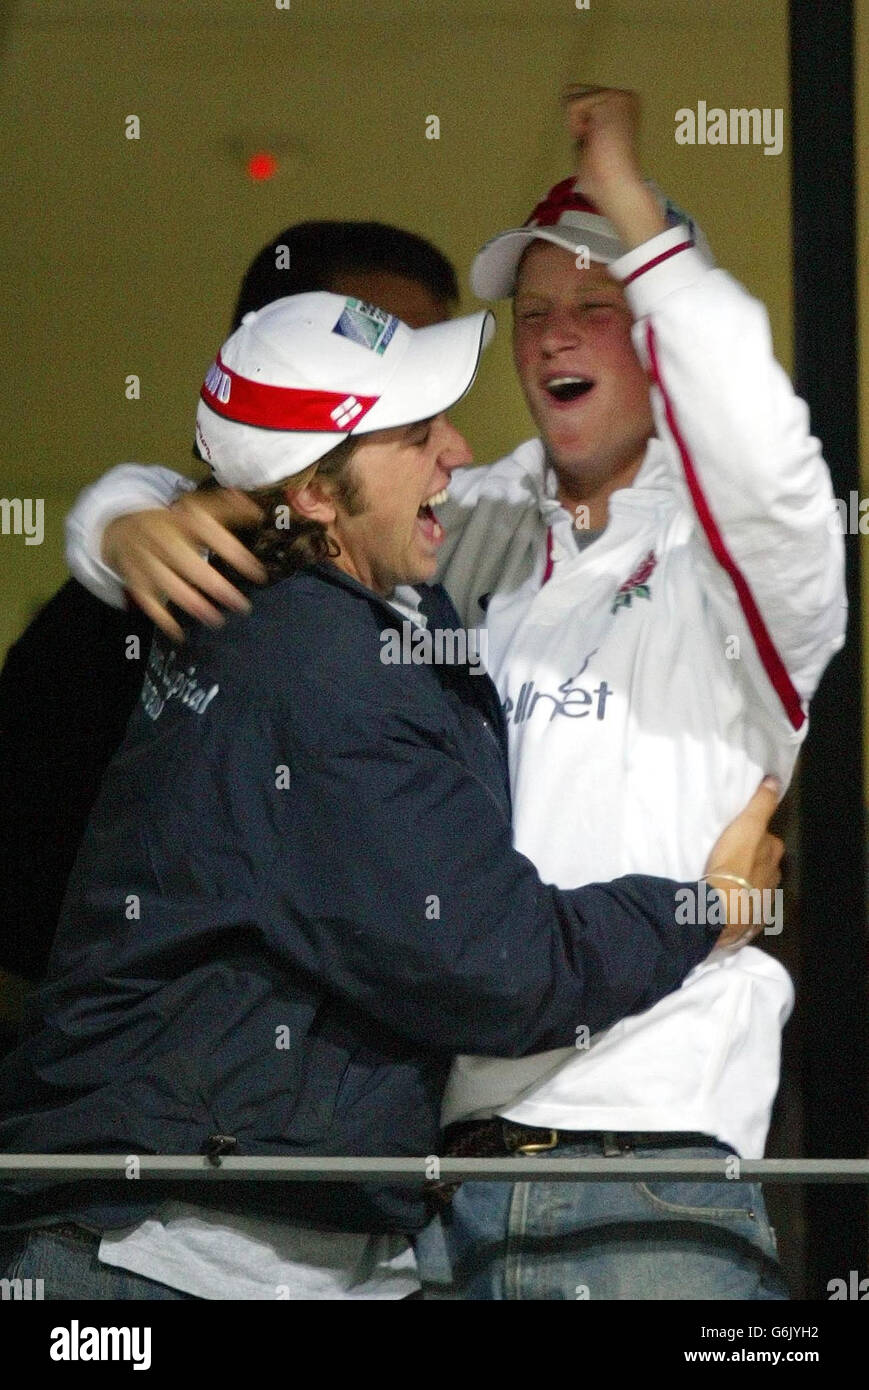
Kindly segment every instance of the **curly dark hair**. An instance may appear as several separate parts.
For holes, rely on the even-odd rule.
[[[260,526],[241,533],[241,538],[265,567],[269,584],[285,578],[302,568],[336,558],[341,551],[322,523],[297,515],[288,501],[286,491],[288,482],[298,488],[304,487],[315,475],[332,482],[334,497],[348,514],[356,516],[362,509],[360,481],[349,465],[360,443],[359,439],[349,436],[318,461],[293,477],[271,487],[246,492],[265,512]],[[221,486],[213,477],[199,484],[198,491],[209,491]]]

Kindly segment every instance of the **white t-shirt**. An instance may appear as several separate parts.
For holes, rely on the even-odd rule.
[[[495,580],[487,613],[489,668],[505,706],[508,722],[515,847],[533,862],[544,881],[566,888],[632,873],[653,873],[686,881],[700,873],[719,830],[742,808],[768,769],[788,779],[798,741],[779,734],[750,707],[735,682],[725,688],[715,667],[717,635],[704,607],[705,592],[684,544],[673,542],[679,513],[662,495],[661,441],[655,441],[633,487],[611,498],[612,521],[599,539],[578,553],[571,516],[550,498],[540,443],[523,446],[514,457],[536,513],[536,556],[526,581],[506,589]],[[656,1006],[591,1038],[577,1017],[577,1046],[519,1059],[460,1056],[454,1062],[442,1106],[442,1124],[496,1114],[526,1125],[572,1130],[702,1132],[732,1146],[746,1158],[762,1157],[779,1075],[781,1030],[793,1006],[793,986],[781,963],[751,946],[733,954],[715,952]],[[486,512],[511,471],[506,460],[486,478],[474,479],[473,524],[490,536],[498,532]],[[657,555],[646,596],[614,609],[613,596],[644,554]],[[459,548],[443,574],[448,589],[465,557]],[[453,479],[450,505],[458,507],[470,478]],[[553,555],[553,576],[540,584],[547,553]],[[478,553],[472,534],[464,539],[472,556]],[[495,561],[490,540],[486,563]]]
[[[206,1300],[371,1300],[404,1298],[420,1288],[414,1253],[405,1237],[393,1234],[372,1235],[314,1230],[171,1201],[138,1225],[104,1234],[99,1249],[100,1260]]]

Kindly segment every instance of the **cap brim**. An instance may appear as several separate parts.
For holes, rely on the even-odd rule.
[[[596,229],[579,227],[573,228],[558,225],[547,227],[529,227],[513,229],[500,234],[481,248],[471,265],[470,280],[472,291],[481,299],[497,300],[511,296],[514,291],[518,266],[524,252],[533,240],[544,240],[556,245],[576,256],[584,251],[590,260],[608,265],[624,254],[624,249],[616,238]]]
[[[238,423],[217,414],[200,398],[196,420],[196,440],[202,457],[209,465],[215,478],[222,486],[251,491],[269,486],[295,475],[318,460],[348,437],[345,433],[284,431]]]
[[[474,381],[482,352],[494,336],[495,320],[490,311],[483,311],[415,330],[408,347],[382,395],[352,433],[362,435],[431,418],[448,409],[467,393]]]

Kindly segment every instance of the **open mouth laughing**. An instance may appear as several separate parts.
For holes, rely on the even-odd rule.
[[[554,401],[561,405],[572,404],[588,394],[593,388],[595,384],[593,380],[585,376],[565,374],[551,377],[543,383],[546,394]]]
[[[445,488],[428,498],[426,502],[419,507],[417,514],[417,520],[427,540],[433,544],[439,544],[443,537],[443,529],[432,508],[444,503],[448,496],[448,490]]]

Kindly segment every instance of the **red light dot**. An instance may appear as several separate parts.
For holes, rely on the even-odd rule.
[[[263,181],[272,178],[277,169],[277,160],[273,155],[267,152],[258,152],[250,157],[247,163],[247,171],[250,178],[256,181]]]

